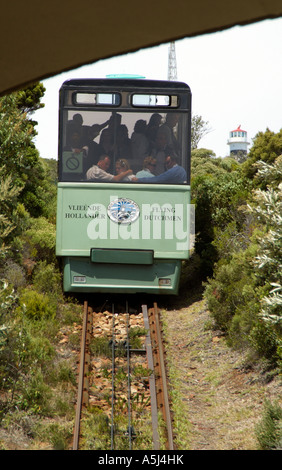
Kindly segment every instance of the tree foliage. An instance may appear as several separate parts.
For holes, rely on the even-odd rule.
[[[20,188],[14,187],[12,183],[12,178],[10,175],[5,177],[1,175],[1,169],[0,171],[0,183],[1,187],[0,200],[0,256],[6,253],[4,245],[12,231],[16,228],[16,218],[17,206],[16,201],[18,196],[20,192]]]
[[[192,150],[197,148],[200,141],[205,135],[211,131],[208,121],[204,121],[202,117],[198,115],[194,115],[193,117],[192,115],[191,130],[191,146]]]
[[[63,304],[63,297],[60,272],[55,255],[55,216],[56,188],[55,161],[41,160],[33,141],[36,131],[36,122],[31,119],[33,112],[43,106],[40,102],[44,89],[40,83],[0,98],[0,304],[0,425],[11,429],[17,426],[24,432],[23,427],[30,436],[36,436],[36,429],[31,423],[37,421],[38,415],[52,418],[58,415],[60,403],[64,403],[64,408],[74,400],[65,396],[65,388],[61,386],[60,370],[66,370],[66,365],[58,353],[58,332],[64,321],[68,323],[74,320],[73,312],[76,306],[69,307]],[[28,422],[27,427],[16,419],[23,412]],[[76,309],[75,319],[79,322],[79,313]]]
[[[226,197],[222,195],[224,184],[218,192],[220,202],[213,204],[211,221],[215,223],[214,238],[211,243],[217,251],[218,258],[214,268],[213,276],[208,281],[205,294],[212,314],[218,326],[226,332],[229,342],[234,346],[247,346],[254,349],[259,356],[266,358],[274,364],[282,364],[282,344],[281,340],[282,326],[281,320],[282,292],[282,231],[282,191],[281,175],[282,171],[282,155],[269,164],[262,160],[256,162],[256,175],[254,184],[252,179],[246,178],[243,166],[241,172],[232,173],[237,183],[237,187],[232,186],[232,178],[228,181]],[[230,207],[230,217],[221,210]],[[232,197],[228,197],[231,188],[233,188]],[[241,174],[241,186],[237,176]],[[218,218],[218,207],[220,208],[219,215],[224,216]],[[260,186],[268,186],[263,190]]]
[[[203,275],[211,275],[214,264],[218,258],[218,250],[214,242],[217,232],[222,233],[232,221],[237,226],[242,225],[242,214],[238,209],[244,202],[248,189],[241,170],[241,166],[232,158],[225,159],[215,158],[212,151],[205,149],[197,149],[192,151],[192,179],[191,183],[192,191],[192,201],[195,205],[196,232],[196,241],[195,246],[196,252],[200,255],[202,262]]]
[[[261,161],[265,162],[267,164],[273,164],[276,158],[282,154],[282,128],[277,134],[267,128],[265,132],[260,132],[255,136],[253,144],[248,155],[248,159],[246,161],[243,166],[243,170],[246,177],[250,179],[254,179],[257,174],[258,170],[258,162]],[[256,179],[253,181],[263,189],[266,187],[266,182],[262,179]]]
[[[16,95],[17,106],[19,110],[23,113],[29,114],[29,115],[33,114],[37,110],[43,108],[45,105],[41,101],[45,93],[45,89],[42,83],[37,82],[24,89],[17,92]]]
[[[0,98],[0,165],[3,178],[9,177],[13,188],[19,188],[18,201],[24,204],[25,209],[33,216],[38,216],[44,213],[46,205],[45,201],[46,189],[46,178],[45,169],[39,157],[39,154],[34,144],[33,139],[36,134],[35,127],[35,122],[29,119],[29,115],[41,106],[39,101],[43,92],[42,86],[38,84],[21,91]]]
[[[277,333],[282,332],[282,155],[275,160],[274,165],[269,165],[262,161],[258,163],[258,178],[268,181],[268,187],[264,192],[260,189],[254,192],[254,204],[249,205],[249,209],[262,227],[262,231],[257,237],[257,242],[259,246],[258,254],[253,262],[256,274],[260,281],[262,278],[264,282],[268,287],[268,294],[264,296],[261,302],[262,306],[260,314],[264,321],[273,325]],[[277,341],[280,342],[281,351],[282,353],[282,341],[277,336]]]
[[[256,426],[255,431],[258,442],[261,450],[281,450],[282,442],[282,409],[279,402],[272,403],[267,400],[265,403],[265,407],[263,416],[260,422]]]

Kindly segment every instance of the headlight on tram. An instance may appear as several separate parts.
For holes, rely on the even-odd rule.
[[[171,279],[165,278],[159,278],[159,286],[171,286]]]

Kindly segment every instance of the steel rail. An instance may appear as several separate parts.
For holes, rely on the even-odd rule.
[[[127,335],[127,365],[128,385],[128,432],[129,446],[129,450],[132,450],[132,431],[131,410],[131,378],[130,357],[130,350],[129,325],[129,318],[128,303],[126,302],[127,323],[127,329],[126,327]]]
[[[80,359],[79,368],[78,389],[76,411],[75,422],[73,438],[73,450],[78,450],[79,446],[80,424],[81,418],[81,414],[83,403],[84,386],[85,372],[85,359],[87,340],[88,313],[88,304],[85,300],[84,304],[83,323],[81,341]]]
[[[163,346],[159,316],[159,311],[156,303],[154,303],[154,307],[149,310],[151,330],[154,358],[154,367],[156,375],[157,398],[158,408],[161,410],[166,427],[167,437],[166,448],[169,450],[174,450],[172,424],[170,412],[169,401],[165,363],[165,358]]]
[[[149,378],[149,383],[151,402],[151,410],[152,424],[153,440],[154,450],[160,450],[160,439],[158,429],[158,409],[157,402],[156,385],[154,372],[154,364],[152,347],[152,343],[150,331],[150,326],[149,322],[147,305],[142,305],[142,310],[145,329],[147,330],[146,339],[145,341],[146,347],[148,366],[152,373]]]
[[[112,404],[111,411],[111,450],[114,450],[114,412],[115,392],[115,316],[114,305],[112,305],[112,317],[113,315],[112,322],[112,395],[111,406]]]

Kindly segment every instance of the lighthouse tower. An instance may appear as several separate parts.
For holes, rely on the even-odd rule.
[[[243,158],[244,157],[246,157],[249,143],[247,140],[247,131],[241,129],[241,125],[239,125],[238,128],[230,132],[229,136],[229,140],[227,142],[230,148],[230,156],[234,156],[235,158],[239,160]]]

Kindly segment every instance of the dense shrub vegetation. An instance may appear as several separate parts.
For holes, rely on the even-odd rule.
[[[72,364],[59,351],[60,330],[80,319],[80,309],[65,300],[61,288],[61,273],[55,255],[56,160],[41,160],[33,142],[37,125],[31,118],[34,111],[43,105],[39,102],[44,94],[44,87],[38,83],[25,90],[0,98],[0,375],[0,429],[22,429],[24,434],[49,443],[54,448],[66,448],[72,431],[69,427],[74,412],[72,402],[75,387]],[[193,148],[192,154],[192,191],[196,212],[196,236],[195,251],[188,265],[193,271],[193,278],[205,282],[205,296],[216,327],[223,331],[230,346],[248,350],[252,361],[261,360],[273,375],[281,368],[282,358],[281,327],[282,293],[282,213],[282,130],[277,134],[268,130],[259,132],[245,162],[239,163],[233,158],[216,158],[211,150]],[[281,422],[281,409],[269,406],[267,417],[257,432],[263,448],[274,448],[273,437],[279,435],[277,421]],[[69,420],[50,424],[49,418],[69,416]],[[199,140],[198,128],[195,128],[195,147]],[[270,423],[269,416],[275,416],[275,423]]]
[[[200,212],[199,220],[201,233],[196,244],[196,252],[200,255],[203,269],[208,276],[205,293],[211,313],[218,327],[226,333],[230,345],[234,347],[247,347],[259,357],[267,360],[272,366],[281,367],[281,316],[282,294],[282,229],[281,225],[282,189],[281,179],[282,165],[282,156],[277,155],[271,164],[261,160],[255,163],[256,171],[252,180],[245,175],[244,164],[235,166],[223,175],[217,171],[213,177],[211,171],[200,188],[198,176],[194,177],[196,212]],[[208,211],[209,227],[204,226],[205,211]],[[282,133],[280,138],[281,144],[278,151],[282,151]],[[207,203],[202,204],[202,198],[207,198]],[[205,193],[197,197],[198,190]],[[211,245],[208,251],[206,241]]]
[[[72,434],[72,418],[74,414],[73,400],[76,393],[75,375],[72,362],[59,352],[60,331],[77,321],[81,321],[80,308],[64,301],[61,285],[61,274],[55,255],[56,179],[56,160],[41,160],[33,143],[36,123],[31,119],[33,111],[41,107],[40,100],[45,92],[41,84],[36,84],[25,90],[0,98],[0,182],[1,186],[0,203],[0,385],[1,389],[0,402],[0,426],[2,438],[6,431],[10,436],[15,429],[21,431],[18,437],[29,436],[36,442],[44,442],[52,448],[67,448]],[[56,418],[56,424],[51,424],[50,418]],[[0,439],[0,448],[6,448]]]

